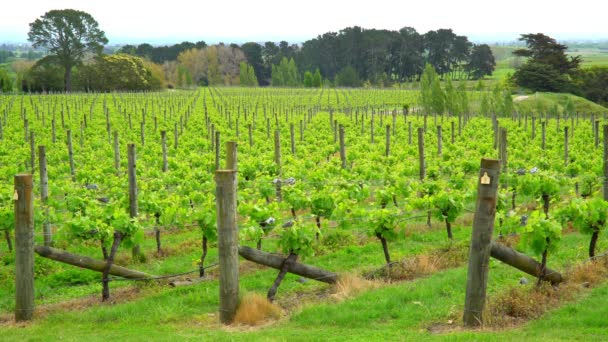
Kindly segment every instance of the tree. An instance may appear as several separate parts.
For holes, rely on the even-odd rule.
[[[312,86],[316,88],[320,88],[322,85],[322,77],[319,69],[318,67],[313,75],[312,84]]]
[[[63,10],[52,10],[46,13],[40,18],[30,24],[30,30],[28,33],[28,40],[32,42],[34,48],[43,47],[49,50],[49,55],[54,61],[65,69],[64,78],[65,89],[67,92],[71,91],[72,81],[72,71],[73,67],[81,63],[87,52],[91,52],[96,54],[100,54],[104,46],[108,41],[104,32],[99,29],[97,21],[89,14],[85,12],[71,9]]]
[[[567,46],[558,43],[552,38],[540,33],[535,34],[522,34],[519,40],[526,42],[527,48],[515,50],[513,55],[530,58],[516,72],[513,77],[518,85],[536,91],[551,91],[556,92],[568,90],[570,83],[569,76],[576,72],[581,61],[580,56],[570,57],[566,55]]]
[[[567,76],[559,73],[558,70],[547,64],[529,61],[524,64],[514,73],[513,77],[517,85],[536,91],[555,92],[560,92],[566,90],[569,84]]]
[[[247,63],[243,62],[241,62],[239,67],[240,71],[239,70],[240,85],[243,86],[257,86],[258,84],[257,78],[253,67]]]
[[[304,80],[303,82],[305,87],[309,88],[312,87],[313,83],[313,77],[311,72],[310,71],[306,71],[304,75]]]
[[[574,77],[574,82],[576,85],[580,94],[590,100],[605,106],[608,104],[608,67],[604,67],[594,66],[596,67],[587,68],[580,70]],[[573,113],[572,109],[567,113]]]
[[[487,44],[474,45],[468,64],[467,64],[465,68],[470,77],[474,79],[480,79],[487,75],[491,75],[495,69],[496,64],[495,59],[490,48]]]
[[[264,63],[263,58],[262,47],[260,44],[253,42],[244,43],[240,48],[243,52],[247,60],[247,62],[253,69],[255,73],[256,79],[261,80],[264,76]]]
[[[13,87],[13,81],[8,72],[5,68],[0,68],[0,92],[4,93],[12,91]]]
[[[349,65],[344,68],[336,75],[335,82],[337,86],[348,87],[356,87],[360,86],[361,82],[359,76],[356,69]]]

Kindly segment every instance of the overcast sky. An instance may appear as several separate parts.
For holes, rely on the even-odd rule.
[[[361,27],[396,30],[405,26],[411,26],[421,33],[440,28],[452,28],[455,33],[468,36],[473,41],[513,41],[522,33],[542,32],[559,39],[589,39],[608,38],[608,0],[551,1],[541,0],[509,0],[505,1],[479,0],[396,0],[352,1],[312,0],[218,0],[196,1],[176,0],[154,1],[104,0],[16,0],[3,4],[0,14],[0,41],[26,42],[30,23],[50,9],[74,8],[90,13],[99,23],[112,44],[131,42],[173,43],[186,40],[193,41],[203,40],[209,43],[219,42],[276,41],[302,42],[323,33],[357,25]]]

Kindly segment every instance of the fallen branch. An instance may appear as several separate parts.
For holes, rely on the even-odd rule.
[[[288,264],[287,271],[300,276],[327,283],[332,284],[337,283],[338,275],[335,273],[312,266],[300,263],[294,262]],[[239,246],[239,255],[247,260],[270,267],[280,270],[286,258],[261,251],[245,246]]]
[[[107,264],[105,261],[95,259],[84,256],[73,254],[63,250],[45,246],[35,246],[35,252],[39,255],[46,258],[60,262],[83,268],[99,272],[103,272]],[[112,265],[109,270],[109,274],[130,279],[143,279],[152,278],[155,276],[138,271],[125,268],[120,266]]]
[[[492,242],[491,247],[491,257],[499,260],[509,265],[537,278],[541,275],[541,264],[532,258],[524,254],[518,252],[500,243]],[[557,284],[563,282],[563,276],[558,272],[547,268],[545,273],[544,280],[551,282],[551,284]]]

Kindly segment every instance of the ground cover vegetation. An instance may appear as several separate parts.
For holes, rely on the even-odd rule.
[[[606,301],[602,256],[608,244],[603,237],[606,210],[602,195],[603,157],[600,141],[603,108],[576,97],[543,94],[513,102],[505,88],[470,91],[443,83],[430,65],[424,70],[422,91],[384,89],[207,88],[169,93],[110,93],[0,96],[2,202],[1,221],[5,239],[1,249],[0,319],[5,339],[59,337],[67,339],[120,337],[127,340],[164,338],[271,339],[344,337],[366,339],[381,335],[388,339],[416,338],[488,339],[534,337],[542,340],[565,336],[589,338],[606,336],[588,303]],[[467,255],[480,157],[499,157],[495,124],[508,130],[508,163],[502,173],[494,240],[512,246],[567,276],[567,283],[552,288],[496,260],[490,263],[490,303],[486,329],[479,332],[461,330]],[[166,280],[128,282],[36,256],[36,309],[34,322],[24,325],[11,323],[14,307],[13,200],[12,177],[21,172],[38,172],[37,145],[47,146],[49,201],[35,198],[35,240],[40,246],[51,235],[54,247],[158,275],[178,275]],[[286,273],[278,283],[277,271],[243,260],[240,267],[243,296],[239,323],[227,329],[217,325],[218,285],[213,172],[225,157],[224,141],[238,142],[238,221],[240,244],[340,273],[340,281],[334,286]],[[139,209],[136,218],[130,218],[126,156],[128,143],[136,143]],[[420,127],[424,141],[425,171],[421,174],[417,133]],[[204,280],[186,287],[168,288],[166,282],[200,278]],[[344,128],[345,158],[340,158],[340,125]],[[275,134],[280,135],[281,163],[276,160]],[[581,328],[542,329],[554,324],[570,327],[575,321]],[[541,318],[518,329],[521,322]],[[40,194],[40,182],[36,182],[34,194]],[[569,127],[567,146],[563,127]],[[60,333],[49,327],[62,324]],[[262,328],[244,328],[251,323]],[[580,214],[591,210],[598,215]]]

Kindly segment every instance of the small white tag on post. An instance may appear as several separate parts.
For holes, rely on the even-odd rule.
[[[20,198],[19,197],[17,190],[15,188],[14,192],[14,196],[13,197],[14,201],[16,201]]]
[[[487,171],[486,173],[485,171],[480,180],[480,183],[483,185],[489,185],[491,182],[491,178],[489,177]]]

